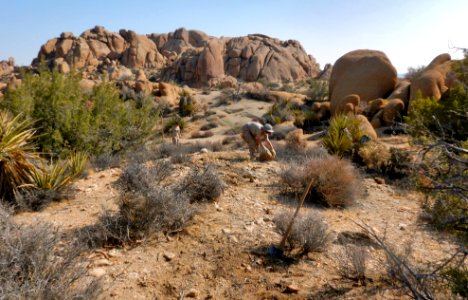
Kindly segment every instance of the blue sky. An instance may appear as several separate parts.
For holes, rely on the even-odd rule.
[[[171,32],[181,27],[203,31],[209,35],[234,37],[255,33],[261,33],[284,40],[294,39],[299,41],[307,53],[315,57],[322,68],[327,63],[333,63],[342,55],[355,49],[374,49],[384,51],[400,74],[406,72],[407,68],[426,65],[438,54],[448,52],[455,58],[461,58],[463,54],[450,46],[468,47],[468,0],[374,0],[308,0],[236,0],[174,0],[160,1],[156,0],[132,1],[115,0],[111,1],[97,0],[0,0],[0,60],[14,57],[17,65],[28,65],[37,54],[42,44],[66,31],[79,35],[84,31],[100,24],[109,30],[130,29],[142,34]]]

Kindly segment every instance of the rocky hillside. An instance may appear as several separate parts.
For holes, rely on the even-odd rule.
[[[71,67],[84,68],[91,72],[98,70],[107,70],[121,66],[133,69],[151,69],[156,71],[160,76],[188,83],[197,83],[214,85],[227,78],[231,77],[245,81],[255,81],[262,79],[269,82],[282,81],[294,82],[318,75],[320,71],[319,66],[313,57],[305,52],[300,43],[294,40],[283,41],[260,34],[252,34],[247,36],[231,38],[222,37],[218,38],[210,36],[203,32],[181,28],[171,33],[158,34],[154,33],[142,35],[130,30],[121,29],[118,33],[108,31],[103,27],[98,26],[84,32],[79,37],[67,32],[62,33],[59,37],[48,40],[41,48],[37,58],[33,61],[33,65],[37,65],[41,61],[45,61],[51,65],[55,65],[64,72],[68,72]]]

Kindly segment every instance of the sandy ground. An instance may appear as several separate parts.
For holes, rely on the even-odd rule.
[[[173,176],[175,181],[194,165],[214,164],[228,187],[221,197],[214,203],[202,205],[193,225],[176,234],[168,236],[160,235],[143,244],[131,248],[119,249],[98,249],[87,254],[89,263],[89,276],[101,276],[105,285],[102,299],[182,299],[186,298],[203,299],[403,299],[403,295],[381,287],[378,279],[383,272],[381,263],[382,251],[372,246],[365,246],[370,258],[368,264],[370,281],[366,286],[343,280],[339,273],[339,261],[346,246],[338,241],[338,236],[362,233],[356,222],[365,223],[386,238],[388,242],[401,249],[410,241],[413,249],[411,256],[415,262],[437,261],[448,257],[456,247],[450,239],[427,229],[418,220],[421,210],[421,195],[413,191],[400,188],[403,184],[389,181],[379,184],[374,177],[363,173],[363,192],[355,204],[345,209],[323,208],[307,205],[302,210],[315,210],[323,216],[330,229],[332,241],[325,251],[311,254],[288,263],[274,260],[264,255],[266,247],[278,244],[281,238],[272,221],[276,213],[286,208],[293,208],[296,203],[294,199],[285,200],[280,197],[280,183],[279,172],[286,167],[282,162],[274,161],[265,163],[248,161],[248,150],[244,147],[230,152],[197,153],[191,155],[191,162],[176,166]],[[90,171],[87,177],[73,183],[77,191],[73,199],[52,204],[39,212],[18,214],[15,218],[18,222],[31,223],[42,221],[51,222],[64,231],[80,228],[94,223],[104,209],[116,209],[117,192],[111,184],[118,179],[121,172],[120,167],[99,172]],[[220,125],[212,130],[215,134],[212,140],[225,138],[224,132],[264,113],[271,104],[245,99],[227,106],[209,107],[215,113],[208,117],[192,122],[183,135],[182,143],[194,142],[190,138],[190,132],[211,121]],[[405,137],[387,137],[382,140],[389,145],[402,147],[407,146]],[[214,103],[217,93],[199,96],[201,101]],[[310,142],[310,147],[315,147],[318,143]]]

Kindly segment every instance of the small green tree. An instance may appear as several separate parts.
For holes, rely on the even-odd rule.
[[[86,93],[81,90],[79,84],[82,75],[74,71],[65,75],[53,70],[45,68],[39,68],[39,74],[24,73],[22,85],[16,89],[7,91],[0,106],[11,111],[16,115],[22,112],[27,119],[33,120],[38,133],[37,143],[41,151],[51,156],[65,156],[70,152],[76,150],[88,152],[95,155],[116,152],[148,135],[153,125],[157,120],[157,115],[152,113],[152,105],[150,99],[140,99],[138,103],[132,100],[124,101],[120,99],[118,90],[113,82],[103,80],[95,86],[92,92]]]
[[[427,194],[428,203],[425,208],[429,221],[438,228],[458,233],[468,240],[468,118],[468,77],[466,71],[468,67],[468,57],[465,52],[466,59],[454,63],[453,68],[457,75],[458,84],[442,95],[441,100],[429,99],[417,99],[411,102],[408,115],[405,120],[409,125],[409,131],[413,143],[421,149],[419,162],[416,175],[420,189]]]

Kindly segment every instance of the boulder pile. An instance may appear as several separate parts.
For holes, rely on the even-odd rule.
[[[117,33],[108,31],[103,26],[96,26],[77,37],[70,33],[64,32],[59,37],[48,40],[41,48],[32,65],[38,65],[42,60],[51,66],[55,66],[63,73],[69,72],[72,67],[87,70],[90,74],[97,70],[106,71],[113,77],[117,76],[120,68],[137,69],[150,69],[160,74],[161,78],[181,81],[188,84],[213,86],[218,85],[232,86],[236,84],[236,80],[251,82],[261,79],[269,82],[289,81],[294,82],[317,76],[321,72],[314,58],[306,53],[299,42],[293,40],[283,41],[263,35],[255,34],[241,37],[229,38],[225,37],[217,38],[208,35],[203,32],[181,28],[171,33],[141,35],[129,30],[121,30]]]

